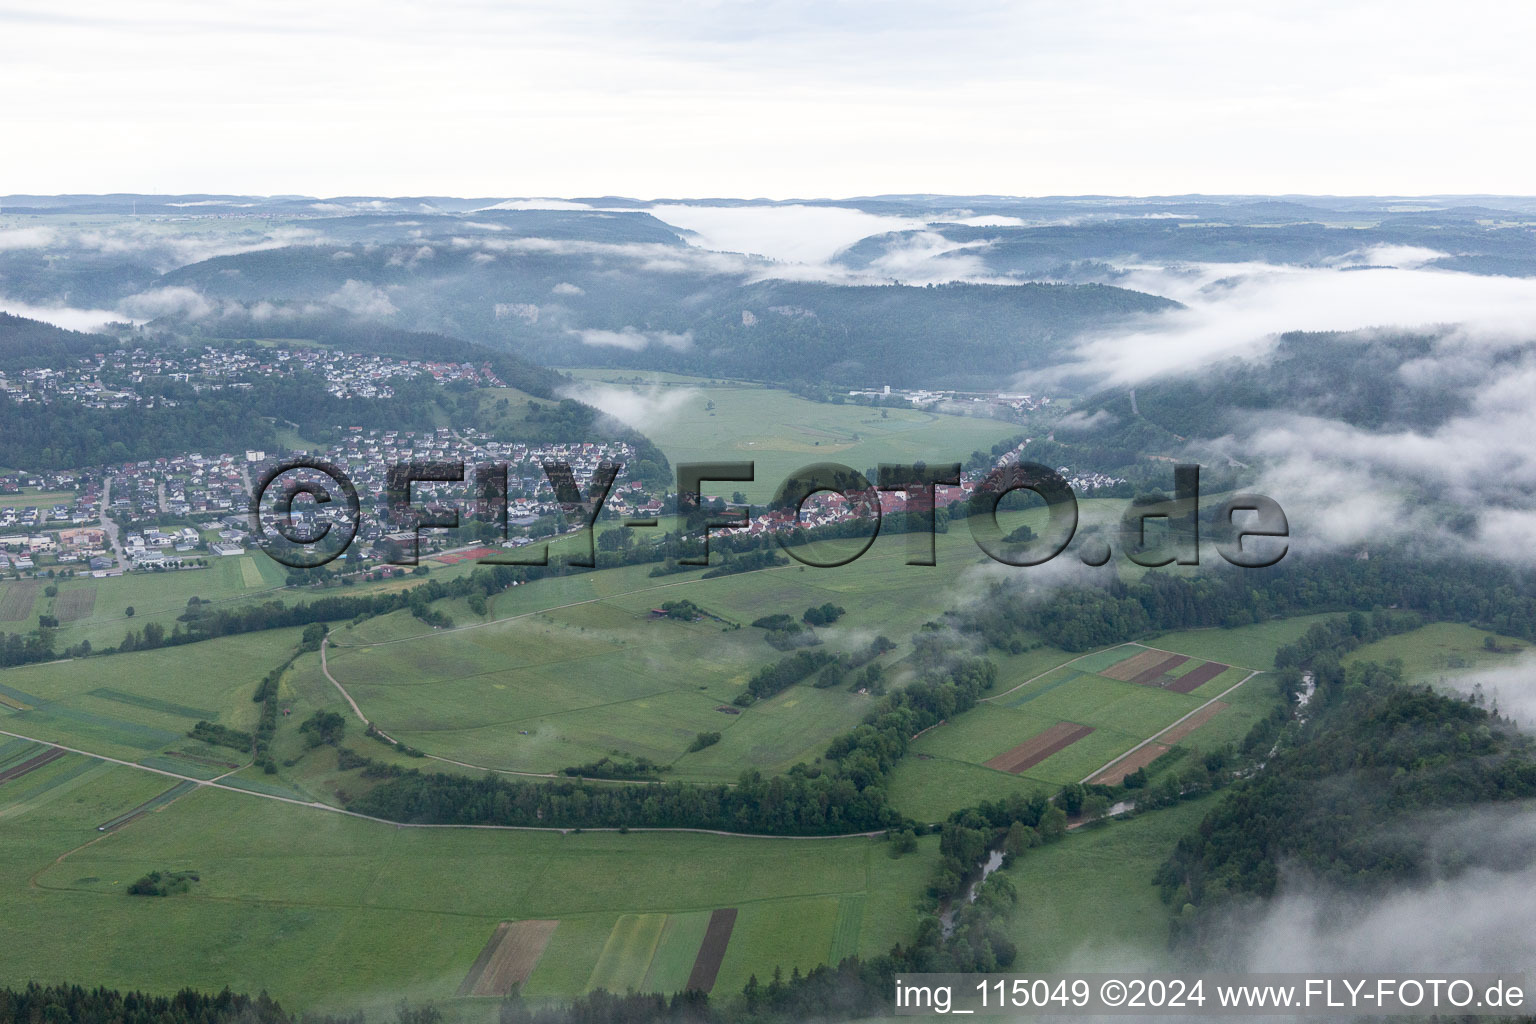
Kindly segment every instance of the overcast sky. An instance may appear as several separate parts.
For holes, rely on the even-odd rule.
[[[1536,5],[1515,2],[1259,3],[1195,0],[1164,3],[806,0],[571,3],[452,0],[411,4],[387,1],[0,0],[0,131],[7,143],[0,192],[210,191],[238,193],[838,197],[893,192],[1044,194],[1217,192],[1374,194],[1536,192],[1530,112],[1536,105]]]

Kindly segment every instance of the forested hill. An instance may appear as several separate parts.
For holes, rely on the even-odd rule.
[[[1098,272],[1113,271],[1101,263],[1261,262],[1302,266],[1320,266],[1359,261],[1363,251],[1375,246],[1402,246],[1429,249],[1441,254],[1428,264],[1439,269],[1525,277],[1536,272],[1536,259],[1531,254],[1530,216],[1475,207],[1390,214],[1355,211],[1347,216],[1355,224],[1329,224],[1339,213],[1293,203],[1271,202],[1213,208],[1199,203],[1141,210],[1140,215],[1090,222],[1014,226],[938,224],[922,228],[923,235],[937,233],[950,243],[967,246],[996,273],[1031,275],[1070,272],[1081,262],[1099,263]],[[913,243],[917,230],[868,237],[839,254],[839,261],[853,269],[874,265],[892,251]]]
[[[0,370],[12,371],[25,367],[59,367],[72,360],[118,347],[118,341],[101,335],[67,330],[53,325],[0,311]]]
[[[1360,893],[1378,892],[1388,885],[1461,870],[1478,863],[1478,849],[1458,850],[1449,855],[1426,840],[1432,812],[1478,804],[1504,803],[1536,797],[1536,743],[1480,704],[1399,682],[1399,669],[1363,662],[1344,667],[1326,652],[1314,665],[1317,689],[1306,711],[1313,716],[1251,779],[1236,785],[1195,831],[1183,838],[1157,875],[1165,898],[1179,911],[1176,935],[1197,947],[1215,941],[1218,912],[1245,899],[1274,897],[1285,869]]]
[[[8,465],[37,470],[75,468],[177,455],[193,448],[225,452],[252,448],[277,449],[277,423],[293,423],[304,438],[324,444],[336,440],[340,426],[417,431],[443,425],[479,427],[504,439],[529,442],[619,440],[632,444],[649,475],[662,480],[669,470],[666,456],[641,433],[600,417],[595,409],[559,395],[566,377],[508,353],[442,335],[343,322],[327,317],[284,322],[279,329],[251,318],[232,317],[220,324],[239,338],[306,337],[343,350],[404,358],[488,365],[508,386],[551,404],[530,403],[522,418],[495,415],[477,393],[454,393],[425,377],[395,379],[392,398],[343,399],[329,393],[322,378],[306,374],[256,379],[248,389],[200,390],[189,383],[154,377],[134,387],[144,402],[119,408],[92,408],[67,399],[47,403],[0,400],[0,429]],[[142,344],[164,346],[168,343],[66,331],[37,321],[0,313],[0,369],[62,365],[84,357]],[[225,344],[228,339],[193,336],[182,342]]]
[[[221,339],[279,339],[296,337],[311,340],[345,351],[367,353],[403,359],[470,363],[477,366],[488,364],[504,383],[535,397],[557,401],[568,377],[507,351],[477,344],[436,332],[415,331],[321,314],[302,315],[275,322],[240,312],[231,312],[214,325],[198,327],[207,337]]]
[[[1004,388],[1020,368],[1052,364],[1072,336],[1120,323],[1133,316],[1175,308],[1178,304],[1160,297],[1103,285],[1022,284],[1010,285],[971,284],[859,286],[773,281],[744,288],[734,304],[695,318],[687,325],[695,340],[691,349],[669,353],[613,353],[609,361],[641,366],[661,359],[680,369],[772,379],[795,375],[804,380],[861,383],[882,382],[898,386]]]
[[[1441,375],[1404,373],[1405,366],[1432,356],[1441,337],[1435,332],[1355,332],[1291,332],[1281,336],[1265,361],[1235,359],[1203,368],[1196,374],[1166,376],[1137,384],[1134,412],[1127,388],[1120,387],[1094,394],[1077,406],[1086,421],[1102,411],[1089,430],[1062,432],[1062,438],[1095,438],[1106,444],[1118,441],[1135,446],[1149,430],[1166,443],[1175,438],[1214,438],[1253,427],[1254,415],[1275,411],[1337,420],[1362,429],[1433,429],[1473,405],[1478,380],[1450,380]]]
[[[188,288],[221,307],[221,315],[179,326],[207,331],[289,330],[282,324],[331,322],[364,334],[378,324],[461,337],[547,364],[601,364],[763,380],[974,388],[1003,387],[1022,368],[1055,364],[1066,341],[1079,333],[1110,328],[1135,316],[1178,307],[1169,299],[1106,285],[1044,284],[854,285],[773,280],[773,263],[673,246],[609,246],[541,241],[538,246],[508,249],[438,246],[297,247],[220,257],[173,271],[161,280],[163,287]],[[375,300],[365,309],[348,301],[363,290]],[[241,311],[260,307],[265,328]]]

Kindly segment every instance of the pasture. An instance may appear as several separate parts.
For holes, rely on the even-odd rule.
[[[1473,628],[1462,624],[1441,622],[1428,624],[1416,630],[1388,637],[1360,648],[1345,657],[1345,662],[1372,661],[1383,663],[1396,659],[1402,663],[1405,679],[1417,682],[1434,682],[1472,671],[1492,669],[1517,664],[1530,646],[1527,642]],[[1493,651],[1484,645],[1489,638],[1501,650]]]
[[[1181,836],[1194,828],[1220,797],[1208,796],[1160,810],[1073,831],[1062,842],[1029,850],[1004,871],[1022,896],[1009,924],[1010,936],[1019,948],[1019,962],[1036,971],[1138,971],[1169,967],[1167,941],[1170,909],[1162,903],[1151,877]]]
[[[0,706],[0,728],[132,762],[174,748],[223,760],[240,760],[238,753],[219,748],[213,753],[185,735],[200,718],[249,732],[260,711],[250,698],[261,678],[293,651],[301,631],[289,629],[217,639],[196,645],[27,666],[3,673],[0,695],[10,698]]]
[[[862,472],[880,463],[963,462],[976,450],[989,451],[995,443],[1025,431],[1024,425],[992,419],[941,414],[912,409],[887,409],[813,402],[783,390],[672,375],[646,375],[650,383],[601,383],[637,376],[608,370],[573,370],[575,376],[602,387],[584,400],[622,416],[639,406],[649,411],[633,423],[661,447],[673,465],[689,462],[754,461],[756,479],[750,483],[714,485],[727,494],[739,488],[754,504],[766,502],[780,484],[796,470],[815,462],[839,462]]]
[[[751,974],[769,978],[775,966],[807,968],[851,947],[868,956],[912,937],[915,899],[937,859],[936,839],[924,839],[918,853],[892,860],[883,841],[742,839],[682,833],[559,833],[400,828],[206,787],[169,796],[165,778],[121,766],[101,766],[74,777],[75,788],[11,815],[21,827],[0,829],[0,946],[10,951],[0,964],[0,984],[63,975],[82,982],[169,992],[184,986],[267,991],[293,1009],[388,1008],[402,996],[454,1005],[477,965],[481,972],[471,987],[497,987],[526,970],[529,996],[573,995],[593,984],[667,989],[687,981],[710,944],[723,945],[715,991],[737,992]],[[123,893],[129,882],[154,868],[198,870],[203,881],[189,894],[165,900],[132,900]],[[0,816],[9,815],[13,789],[32,777],[0,785]],[[740,907],[724,942],[713,922]],[[104,834],[96,828],[148,805],[149,809]],[[70,755],[41,771],[56,772],[86,758]],[[512,924],[489,951],[503,923]]]
[[[938,612],[969,599],[988,571],[964,524],[937,538],[937,566],[909,566],[905,536],[881,537],[862,558],[842,567],[822,569],[799,565],[707,579],[698,571],[653,577],[647,565],[547,578],[505,592],[492,600],[489,620],[476,619],[456,602],[446,603],[460,629],[433,630],[403,611],[335,631],[329,656],[330,671],[382,730],[426,752],[487,767],[536,772],[555,771],[620,751],[672,766],[672,778],[732,782],[745,767],[775,772],[818,757],[831,738],[857,723],[870,707],[871,699],[840,688],[820,691],[801,683],[738,714],[722,714],[756,670],[784,656],[764,643],[761,629],[729,629],[714,619],[685,622],[657,619],[651,612],[663,602],[687,599],[725,622],[745,624],[765,615],[800,612],[830,601],[848,610],[835,627],[817,630],[828,652],[855,651],[882,634],[898,645],[881,663],[894,668],[890,683],[901,684],[911,635]],[[1047,668],[1069,657],[1048,647],[997,658],[1006,676]],[[722,731],[722,742],[692,755],[685,750],[698,732]],[[1120,502],[1084,502],[1085,509],[1108,505],[1118,511]]]

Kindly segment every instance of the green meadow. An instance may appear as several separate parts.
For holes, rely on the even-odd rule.
[[[1433,682],[1472,671],[1492,669],[1516,664],[1530,647],[1527,642],[1476,629],[1461,623],[1429,623],[1416,630],[1386,638],[1358,649],[1345,658],[1345,662],[1370,661],[1385,663],[1394,659],[1401,662],[1406,679],[1421,682]],[[1485,644],[1491,639],[1498,651],[1490,650]]]
[[[1170,808],[1074,830],[1061,843],[1031,849],[1005,871],[1022,897],[1010,923],[1011,937],[1019,949],[1019,963],[1037,971],[1136,971],[1169,968],[1168,921],[1171,912],[1152,883],[1153,875],[1180,837],[1194,829],[1219,798],[1208,795]]]
[[[809,401],[784,390],[673,375],[578,369],[571,371],[575,377],[654,405],[656,412],[635,423],[665,451],[671,463],[743,461],[755,462],[755,482],[719,485],[726,493],[739,488],[752,502],[765,502],[793,471],[816,462],[838,462],[862,472],[881,463],[964,462],[974,450],[990,451],[994,443],[1027,431],[1021,424],[985,418],[943,414],[911,409],[884,409]]]
[[[572,995],[593,984],[643,988],[648,977],[668,989],[691,967],[703,919],[715,907],[741,908],[716,991],[738,991],[750,974],[769,977],[776,965],[810,967],[847,945],[868,956],[910,937],[916,918],[914,901],[937,857],[936,839],[923,840],[917,853],[893,860],[882,841],[745,839],[687,834],[552,833],[395,827],[210,788],[189,792],[109,833],[96,827],[168,790],[167,780],[126,767],[101,765],[15,812],[13,784],[0,789],[0,857],[0,985],[63,974],[84,983],[168,992],[184,986],[269,992],[288,1006],[379,1009],[402,996],[452,1005],[455,990],[499,920],[552,919],[560,923],[527,988],[530,995]],[[132,898],[124,890],[135,878],[156,869],[195,870],[202,879],[185,895],[163,900]],[[853,927],[842,909],[847,899],[863,910]]]
[[[1244,668],[1266,670],[1273,668],[1274,653],[1279,647],[1299,639],[1312,624],[1338,617],[1336,614],[1318,614],[1271,620],[1258,624],[1229,628],[1212,628],[1177,631],[1147,638],[1143,642],[1148,646]]]
[[[747,767],[776,772],[818,757],[832,737],[856,724],[871,706],[868,696],[798,685],[739,714],[723,713],[757,670],[782,658],[749,623],[779,612],[798,618],[806,608],[832,602],[848,611],[834,627],[816,630],[827,652],[856,651],[881,634],[898,644],[882,661],[899,684],[911,635],[937,613],[975,598],[993,573],[1030,571],[999,566],[980,555],[964,522],[937,538],[935,567],[908,565],[907,536],[881,536],[860,559],[833,569],[790,565],[756,572],[708,578],[699,570],[653,578],[647,565],[542,579],[496,596],[484,620],[449,602],[458,629],[433,630],[403,611],[335,631],[328,659],[331,673],[387,733],[427,752],[486,767],[547,773],[619,752],[671,765],[674,778],[731,782]],[[1004,679],[1019,680],[1068,658],[1058,650],[1039,649],[999,660]],[[652,615],[662,603],[687,599],[715,618],[682,623]],[[692,755],[685,751],[698,732],[722,731],[722,743]],[[1094,515],[1118,514],[1120,502],[1083,502]],[[1036,511],[1012,512],[1019,522],[1039,519]]]
[[[196,645],[27,666],[4,672],[1,692],[22,709],[0,705],[0,729],[132,762],[168,750],[181,750],[229,761],[244,761],[248,756],[222,748],[212,751],[187,738],[186,733],[200,719],[247,731],[255,725],[260,708],[250,699],[262,676],[279,664],[296,645],[300,630],[281,630],[219,639]]]

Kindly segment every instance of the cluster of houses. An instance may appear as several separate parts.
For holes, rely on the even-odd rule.
[[[631,466],[634,450],[624,442],[587,442],[531,444],[498,441],[481,431],[440,428],[432,432],[352,430],[344,441],[318,455],[342,469],[360,495],[365,511],[357,537],[364,542],[407,541],[414,535],[397,533],[400,524],[391,521],[385,504],[390,467],[405,463],[464,463],[464,481],[413,484],[411,497],[414,508],[472,508],[477,467],[506,468],[508,522],[516,527],[530,525],[561,510],[543,465],[557,462],[569,465],[579,487],[585,494],[592,476],[603,461]],[[646,495],[640,482],[617,483],[605,507],[624,514],[659,515],[665,505],[660,497]],[[294,507],[299,527],[315,526],[325,513],[310,505]],[[429,532],[421,536],[425,551],[447,542],[447,537]]]
[[[811,529],[869,515],[871,511],[835,492],[818,492],[805,501],[797,516],[793,510],[765,510],[753,516],[747,525],[721,533],[735,532],[755,536],[792,530],[798,528]],[[1031,439],[1027,439],[999,457],[986,469],[962,472],[958,485],[935,485],[931,502],[919,492],[878,491],[881,515],[909,512],[925,512],[970,499],[987,475],[999,468],[1022,460]],[[1074,492],[1080,495],[1126,482],[1123,478],[1096,472],[1074,472],[1068,467],[1056,467]]]
[[[251,543],[248,514],[251,479],[279,462],[279,456],[260,451],[206,455],[198,453],[104,467],[96,473],[20,474],[0,478],[0,493],[28,488],[77,486],[73,499],[46,507],[0,509],[0,571],[30,572],[57,565],[102,573],[174,567],[196,557],[241,555]],[[390,467],[403,463],[465,463],[464,481],[414,485],[413,506],[472,509],[476,466],[506,467],[509,525],[530,526],[562,510],[542,466],[555,461],[568,464],[584,494],[601,462],[628,465],[634,453],[627,444],[594,442],[530,444],[499,441],[475,429],[434,431],[352,430],[340,444],[315,454],[344,469],[363,501],[364,513],[356,539],[366,545],[414,538],[391,520],[385,505]],[[761,510],[740,530],[752,535],[823,526],[866,514],[835,493],[821,492],[805,503],[798,517],[786,510]],[[603,509],[618,518],[658,517],[668,508],[668,494],[648,492],[642,483],[620,476]],[[958,485],[937,485],[932,503],[940,508],[969,498],[992,467],[964,472]],[[1058,467],[1076,493],[1088,493],[1125,482],[1119,477]],[[111,487],[107,516],[123,528],[121,564],[101,523],[100,480]],[[907,492],[885,491],[879,497],[883,515],[917,510]],[[316,526],[325,511],[301,502],[294,510],[300,526]],[[451,534],[429,531],[421,537],[425,553],[455,542]],[[1000,456],[993,465],[1005,465],[1024,457],[1028,440]],[[195,526],[163,524],[177,520],[196,520]]]
[[[105,466],[90,472],[62,474],[14,474],[0,478],[0,494],[30,494],[47,487],[73,496],[57,504],[0,508],[0,572],[37,572],[56,567],[114,575],[126,569],[173,568],[195,558],[240,555],[249,547],[249,502],[253,479],[288,456],[253,450],[209,455],[198,453]],[[463,483],[417,485],[412,494],[417,507],[437,501],[466,508],[472,500],[476,466],[490,464],[507,468],[509,522],[527,526],[560,509],[543,465],[552,462],[567,463],[584,493],[601,462],[631,464],[634,452],[626,443],[585,442],[535,445],[501,442],[476,430],[351,431],[342,443],[315,454],[343,468],[365,503],[361,541],[382,541],[395,526],[386,516],[387,473],[394,464],[417,462],[463,462],[467,466]],[[640,483],[626,481],[615,487],[607,507],[628,515],[661,515],[663,498],[645,494]],[[122,529],[120,556],[101,524],[104,516]],[[297,506],[300,524],[314,516]],[[448,540],[429,539],[429,549]]]
[[[847,392],[849,397],[887,401],[893,399],[908,402],[917,409],[940,405],[966,405],[978,407],[1005,407],[1017,413],[1036,412],[1050,405],[1051,397],[1020,393],[992,392],[971,392],[954,390],[898,389],[885,385],[878,389],[855,389]]]
[[[9,377],[0,371],[0,392],[16,402],[74,401],[88,407],[118,409],[146,403],[174,405],[174,401],[160,396],[146,398],[141,392],[146,381],[161,379],[187,383],[197,391],[248,388],[256,379],[309,373],[324,378],[328,392],[341,398],[388,398],[395,394],[390,380],[427,374],[441,384],[464,381],[478,387],[501,387],[505,384],[486,365],[399,358],[307,348],[265,348],[254,345],[242,348],[213,348],[164,352],[126,348],[84,357],[63,368],[40,367],[22,370]]]

